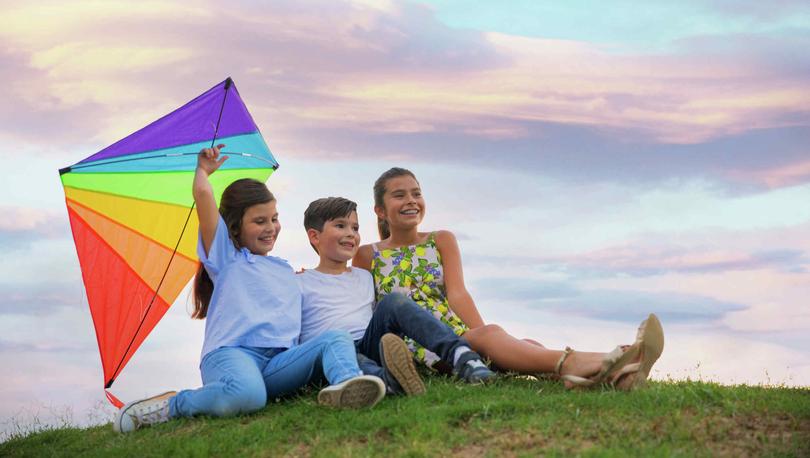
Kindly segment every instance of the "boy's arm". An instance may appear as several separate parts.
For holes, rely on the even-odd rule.
[[[436,235],[436,244],[441,257],[448,303],[453,312],[470,328],[477,328],[483,326],[484,322],[475,304],[464,283],[460,252],[455,236],[450,231],[439,231]]]
[[[226,145],[220,144],[213,148],[205,148],[199,153],[197,167],[195,173],[192,190],[199,222],[200,233],[206,254],[208,254],[214,239],[219,219],[219,213],[211,184],[208,177],[217,170],[228,157],[220,155],[220,149]]]

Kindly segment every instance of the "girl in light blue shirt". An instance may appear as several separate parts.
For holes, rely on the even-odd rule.
[[[384,396],[385,388],[380,378],[362,375],[351,336],[346,331],[330,331],[299,345],[298,340],[301,328],[301,293],[290,265],[283,259],[267,255],[272,250],[280,230],[275,198],[263,183],[250,179],[237,180],[224,191],[218,209],[208,177],[218,169],[228,157],[219,155],[222,145],[200,151],[194,179],[193,192],[200,227],[198,248],[201,265],[195,280],[193,318],[206,319],[205,335],[201,364],[202,388],[172,392],[127,404],[119,412],[113,425],[116,431],[127,432],[172,418],[198,415],[227,416],[257,411],[264,407],[269,399],[292,393],[307,384],[326,380],[330,385],[319,392],[318,400],[320,404],[344,407],[371,407]]]

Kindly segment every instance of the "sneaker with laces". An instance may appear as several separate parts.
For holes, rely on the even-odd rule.
[[[117,414],[113,424],[114,431],[121,433],[128,433],[145,426],[165,422],[169,420],[169,399],[176,395],[177,391],[171,391],[153,397],[131,402],[122,407]]]
[[[415,367],[412,355],[405,342],[398,336],[392,333],[388,333],[383,335],[380,341],[380,356],[383,367],[389,375],[394,378],[405,394],[410,396],[424,394],[426,390],[425,386]]]
[[[481,384],[493,380],[497,376],[495,372],[491,371],[483,362],[479,354],[473,351],[467,351],[462,353],[455,365],[454,372],[459,379],[471,384]]]
[[[318,403],[327,406],[345,408],[359,408],[372,407],[384,397],[386,389],[384,383],[379,377],[368,375],[362,375],[350,379],[335,385],[331,385],[321,390],[318,395]]]

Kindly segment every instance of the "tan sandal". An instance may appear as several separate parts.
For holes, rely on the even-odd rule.
[[[613,373],[609,380],[611,384],[620,390],[629,391],[642,387],[646,384],[651,369],[662,353],[664,346],[664,335],[662,325],[655,314],[651,314],[639,325],[636,341],[633,345],[637,350],[640,356],[636,363],[626,365]]]
[[[599,373],[592,377],[597,383],[609,383],[616,379],[616,374],[623,371],[632,364],[630,363],[638,359],[638,346],[634,345],[621,345],[616,347],[603,358],[602,364],[602,368]]]
[[[555,367],[555,373],[561,380],[569,382],[572,388],[589,388],[597,385],[606,384],[623,391],[630,391],[645,385],[651,369],[663,351],[664,341],[663,327],[655,314],[651,314],[639,325],[636,340],[632,346],[618,346],[604,357],[600,372],[589,378],[569,374],[564,376],[560,373],[564,362],[574,350],[568,346]]]
[[[596,380],[571,374],[562,375],[561,372],[563,364],[570,354],[575,351],[571,348],[567,346],[555,367],[554,373],[558,378],[564,382],[568,382],[572,385],[566,388],[572,389],[577,388],[588,388],[592,387],[598,383]]]

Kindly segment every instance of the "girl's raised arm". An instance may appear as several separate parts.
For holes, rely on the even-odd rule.
[[[215,236],[219,218],[219,213],[211,184],[208,177],[218,169],[228,157],[220,155],[220,149],[226,145],[220,144],[212,148],[206,148],[200,151],[193,184],[193,195],[199,222],[200,232],[206,254],[208,253]]]
[[[439,231],[436,235],[436,245],[441,256],[441,261],[444,273],[444,279],[448,303],[453,312],[470,328],[478,328],[485,324],[475,304],[464,283],[460,252],[456,238],[450,231]]]

